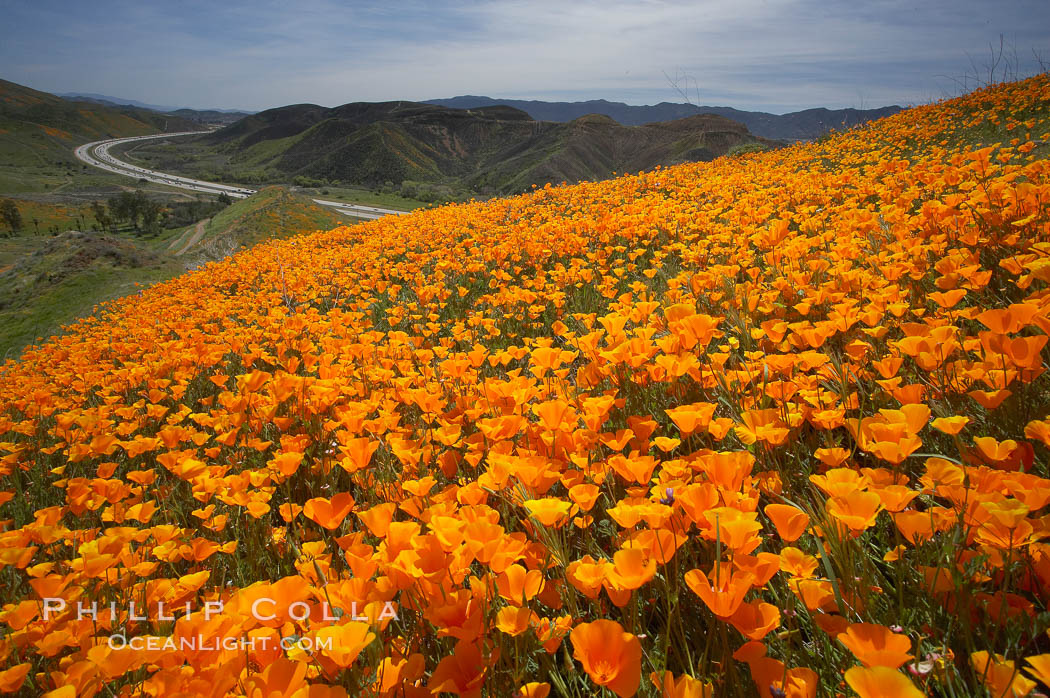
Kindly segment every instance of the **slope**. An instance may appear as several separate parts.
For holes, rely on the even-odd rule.
[[[289,237],[306,231],[327,230],[347,223],[349,218],[317,204],[307,197],[293,193],[282,187],[270,186],[245,199],[238,200],[209,220],[204,227],[202,235],[190,247],[176,246],[179,255],[202,256],[212,259],[219,259],[245,246],[249,247],[265,240]]]
[[[127,237],[96,232],[67,231],[52,237],[0,240],[0,333],[0,358],[16,357],[23,347],[41,338],[53,335],[64,325],[91,313],[95,305],[136,292],[139,287],[170,278],[185,270],[184,266]]]
[[[779,695],[946,696],[1029,695],[1047,678],[1050,583],[1050,371],[1046,371],[1050,323],[1050,75],[907,111],[816,143],[438,209],[267,243],[125,299],[0,371],[0,560],[7,605],[0,622],[13,651],[3,659],[6,687],[27,695],[87,693],[103,683],[114,693],[299,695],[709,695],[732,698]],[[73,605],[42,619],[41,595],[66,591],[78,603],[171,602],[179,621],[120,626],[140,641],[111,652],[113,624],[80,617]],[[199,611],[217,598],[225,603],[208,620]],[[274,646],[281,637],[304,641],[286,652]],[[242,637],[272,640],[245,648]]]
[[[266,240],[336,227],[353,220],[279,187],[268,187],[251,197],[235,202],[210,219],[180,231],[167,231],[156,238],[144,238],[128,233],[115,234],[72,230],[52,236],[29,234],[0,240],[0,359],[17,356],[26,345],[55,333],[78,318],[91,315],[97,304],[114,300],[208,262],[219,260],[238,250]],[[63,209],[67,220],[93,221],[88,211]],[[50,220],[40,213],[27,213],[41,216],[45,230]]]

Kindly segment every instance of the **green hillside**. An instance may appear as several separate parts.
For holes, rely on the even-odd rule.
[[[91,314],[98,304],[136,292],[140,286],[148,286],[267,239],[288,237],[299,233],[330,229],[354,221],[280,187],[268,187],[252,197],[235,202],[211,219],[183,229],[170,230],[152,238],[125,233],[67,231],[55,236],[28,234],[0,239],[0,360],[17,355],[23,347],[43,337],[59,333],[61,328],[78,318]],[[85,225],[94,222],[85,217]]]
[[[98,139],[166,132],[199,130],[202,126],[188,119],[128,106],[108,106],[95,103],[70,101],[5,80],[0,80],[0,158],[4,165],[76,165],[72,150],[75,145]]]
[[[318,205],[308,198],[291,192],[282,187],[272,186],[263,189],[253,196],[237,201],[209,220],[202,228],[202,234],[193,233],[197,240],[187,247],[180,247],[194,238],[178,241],[174,251],[184,254],[202,254],[209,257],[219,258],[243,246],[251,246],[268,239],[289,237],[304,231],[325,230],[348,224],[352,219],[326,207]]]
[[[149,246],[125,236],[94,232],[67,231],[56,236],[28,236],[0,241],[0,358],[16,356],[24,346],[38,339],[57,333],[60,327],[90,313],[97,304],[135,292],[140,285],[145,286],[177,275],[185,269],[173,257],[155,252]]]

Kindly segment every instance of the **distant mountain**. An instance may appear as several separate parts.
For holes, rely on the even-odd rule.
[[[594,100],[578,102],[552,102],[525,100],[497,99],[481,96],[460,96],[452,98],[429,100],[424,103],[462,109],[504,105],[524,111],[537,120],[567,122],[587,114],[603,114],[624,125],[638,125],[679,119],[699,114],[715,114],[744,124],[751,133],[764,138],[789,141],[814,139],[829,131],[847,128],[897,113],[902,107],[891,106],[868,110],[846,109],[832,110],[817,108],[780,115],[762,112],[743,111],[729,107],[701,106],[664,102],[654,105],[637,106],[603,100]]]
[[[231,124],[251,114],[250,112],[227,111],[217,110],[206,110],[178,109],[168,113],[202,124],[212,126],[222,126]]]
[[[200,110],[187,108],[167,107],[142,103],[135,100],[125,99],[90,93],[85,94],[77,93],[66,93],[58,96],[71,101],[86,102],[114,107],[132,106],[162,113],[168,113],[194,122],[213,126],[230,124],[254,112],[250,112],[228,109],[212,109]]]
[[[255,112],[236,109],[221,109],[217,108],[201,109],[191,109],[186,107],[164,106],[150,104],[127,98],[116,97],[94,93],[74,93],[59,93],[57,96],[78,101],[91,101],[108,105],[121,105],[134,106],[161,112],[173,113],[181,111],[212,112],[228,114],[236,114],[247,115]]]
[[[644,170],[660,165],[713,159],[735,146],[753,144],[761,149],[779,144],[753,136],[743,125],[715,115],[696,115],[676,121],[642,126],[624,126],[601,114],[585,116],[568,123],[535,120],[524,112],[504,105],[465,110],[410,102],[353,103],[333,108],[304,104],[268,110],[244,118],[230,126],[181,144],[164,160],[151,161],[155,169],[171,168],[198,174],[221,163],[222,170],[212,174],[233,181],[286,181],[300,177],[374,186],[408,181],[440,183],[461,191],[511,193],[549,182],[596,180],[621,172]]]
[[[106,138],[202,129],[199,124],[180,117],[131,106],[109,106],[87,102],[75,102],[0,79],[0,161],[9,166],[77,163],[72,153],[73,147],[84,142]]]
[[[132,99],[115,97],[96,93],[86,93],[73,92],[69,93],[56,93],[56,96],[75,101],[84,101],[96,103],[108,106],[133,106],[154,111],[165,112],[172,112],[180,108],[178,107],[154,105]]]

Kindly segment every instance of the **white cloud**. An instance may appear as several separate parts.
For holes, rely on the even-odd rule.
[[[42,89],[95,91],[163,103],[260,108],[298,102],[332,105],[356,100],[423,99],[469,93],[505,97],[573,99],[604,98],[631,102],[680,101],[664,74],[695,77],[700,102],[780,111],[815,106],[868,106],[926,101],[953,87],[945,76],[959,76],[970,70],[968,54],[982,61],[988,45],[1002,33],[1017,47],[1020,58],[1029,58],[1033,48],[1050,52],[1048,4],[1041,0],[958,0],[951,2],[871,0],[862,5],[828,0],[751,0],[683,2],[518,1],[458,2],[435,7],[424,2],[372,4],[320,0],[290,4],[270,0],[252,3],[175,3],[160,7],[147,3],[111,2],[71,22],[52,12],[49,41],[58,35],[68,49],[34,51],[32,32],[11,33],[15,46],[0,51],[12,79],[34,76]]]

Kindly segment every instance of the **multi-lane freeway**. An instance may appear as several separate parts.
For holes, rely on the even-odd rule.
[[[108,152],[115,145],[145,140],[193,135],[200,135],[200,132],[179,132],[135,137],[112,139],[87,143],[76,148],[74,152],[77,158],[90,165],[113,173],[201,193],[216,194],[226,194],[233,198],[245,198],[257,192],[253,189],[198,180],[139,167],[118,159]],[[375,219],[388,215],[399,215],[407,212],[314,198],[315,203],[330,207],[341,213],[359,218]]]

